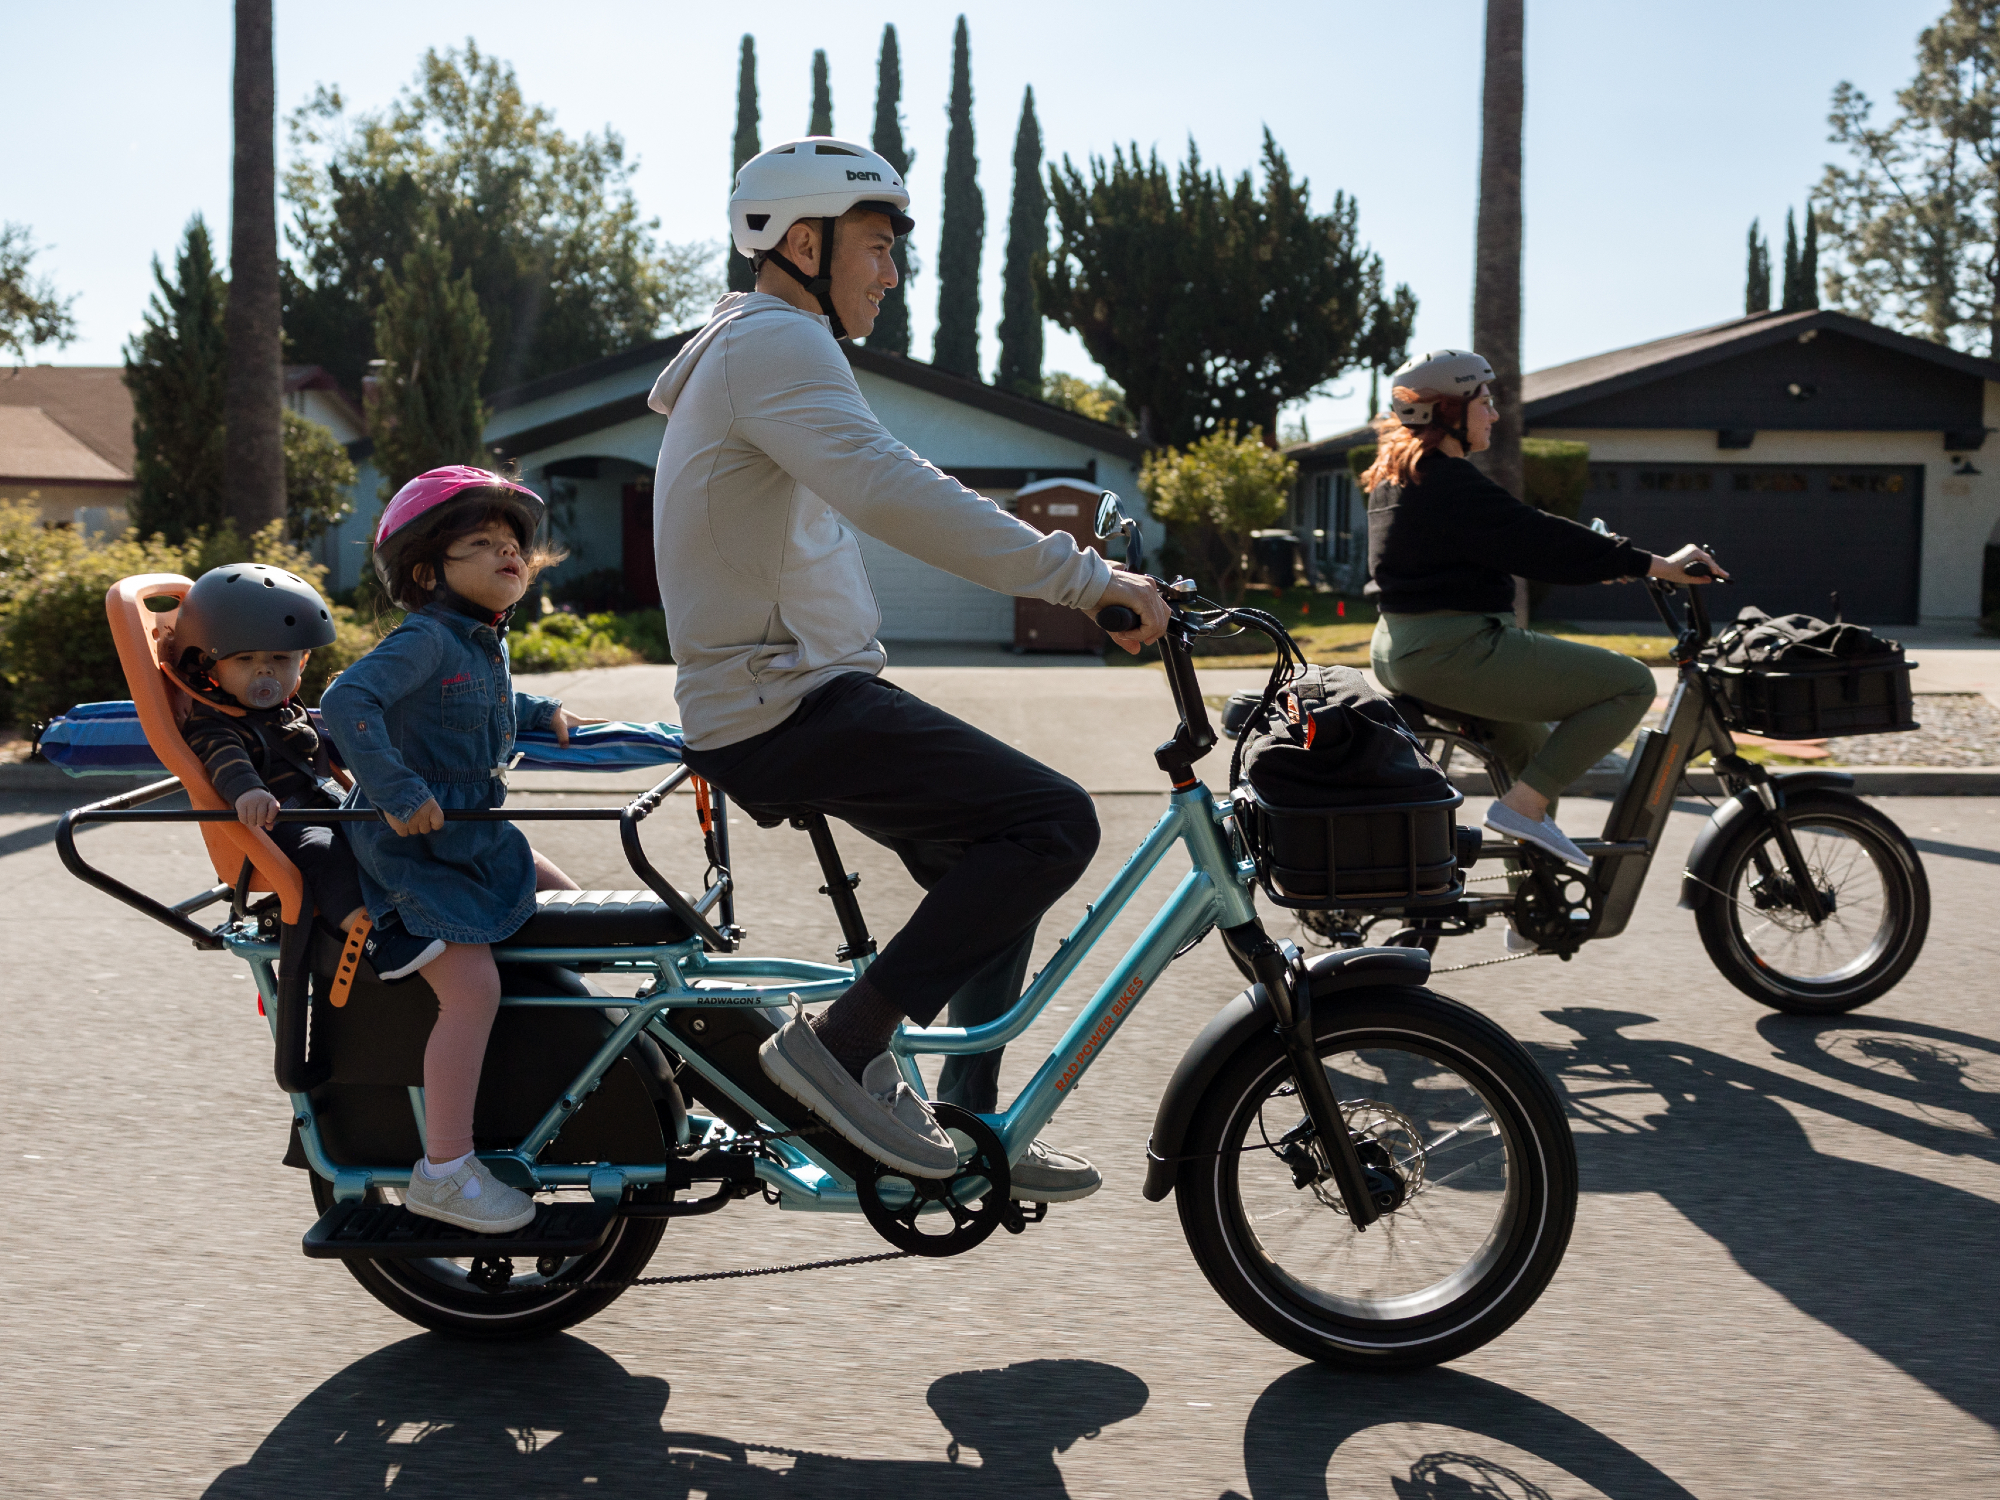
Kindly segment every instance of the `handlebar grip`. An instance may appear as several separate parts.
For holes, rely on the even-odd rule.
[[[1136,630],[1142,623],[1141,618],[1136,611],[1126,606],[1114,605],[1098,610],[1095,616],[1096,623],[1107,632],[1115,634]]]
[[[1689,564],[1685,570],[1690,576],[1705,578],[1717,578],[1717,581],[1726,581],[1718,578],[1707,564],[1696,561]]]

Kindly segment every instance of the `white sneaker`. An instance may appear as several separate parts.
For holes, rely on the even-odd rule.
[[[1510,919],[1505,925],[1505,951],[1509,954],[1539,952],[1539,945],[1520,932]]]
[[[1484,826],[1518,842],[1529,843],[1585,872],[1592,868],[1592,861],[1560,829],[1549,816],[1534,821],[1497,800],[1490,804],[1484,817]]]
[[[535,1203],[530,1196],[500,1181],[474,1155],[465,1160],[450,1175],[435,1179],[426,1169],[426,1159],[421,1159],[413,1167],[403,1205],[412,1213],[477,1233],[504,1234],[524,1227],[535,1218]]]
[[[1091,1195],[1102,1186],[1102,1176],[1085,1158],[1055,1150],[1037,1139],[1010,1169],[1011,1196],[1020,1201],[1050,1203],[1074,1201]]]

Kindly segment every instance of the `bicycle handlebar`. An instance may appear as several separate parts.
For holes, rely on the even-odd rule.
[[[1109,633],[1116,634],[1138,629],[1142,622],[1138,613],[1128,606],[1114,605],[1098,610],[1095,615],[1096,624]]]

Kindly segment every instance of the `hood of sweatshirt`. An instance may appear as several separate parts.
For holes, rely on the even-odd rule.
[[[657,379],[648,399],[650,409],[670,417],[681,392],[701,358],[731,324],[750,318],[772,316],[809,318],[831,329],[825,316],[807,312],[772,294],[755,292],[733,292],[725,295],[716,303],[709,320],[682,348]]]

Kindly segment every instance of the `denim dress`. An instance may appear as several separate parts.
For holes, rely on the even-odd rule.
[[[438,603],[419,610],[337,678],[322,698],[322,722],[356,781],[345,806],[380,809],[406,822],[432,797],[445,812],[496,808],[505,801],[504,769],[513,755],[516,729],[542,729],[559,709],[558,700],[513,692],[506,644],[493,626]],[[438,832],[401,837],[379,820],[344,825],[361,870],[369,913],[378,924],[393,913],[412,934],[463,944],[496,943],[518,931],[535,909],[535,871],[528,841],[516,825],[503,822],[448,822]]]

